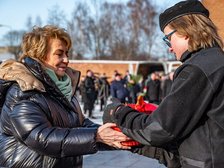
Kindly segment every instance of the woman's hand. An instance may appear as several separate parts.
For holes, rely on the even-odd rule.
[[[97,142],[101,142],[113,147],[121,149],[131,149],[131,147],[125,146],[121,144],[122,141],[126,141],[131,139],[130,138],[126,136],[126,135],[122,133],[112,129],[111,127],[115,127],[117,125],[113,123],[106,123],[98,128],[97,134],[96,138]]]

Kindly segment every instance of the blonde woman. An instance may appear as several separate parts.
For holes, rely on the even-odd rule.
[[[67,32],[63,29],[53,26],[48,25],[43,27],[35,27],[32,31],[25,34],[23,38],[22,47],[22,55],[19,62],[12,60],[3,62],[0,67],[0,105],[1,109],[0,128],[0,167],[33,168],[82,168],[82,155],[95,153],[99,150],[103,143],[116,148],[127,149],[127,147],[122,146],[119,142],[128,139],[124,134],[110,128],[115,125],[111,123],[100,126],[85,118],[82,112],[78,102],[74,95],[79,80],[80,72],[68,68],[69,58],[69,50],[71,46],[71,39]]]

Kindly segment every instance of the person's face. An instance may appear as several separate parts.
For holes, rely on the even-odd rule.
[[[114,78],[118,81],[122,80],[121,79],[121,76],[119,75],[118,75]]]
[[[151,79],[154,80],[156,79],[156,76],[153,72],[151,75]]]
[[[87,74],[87,76],[92,77],[93,76],[93,72],[92,71],[88,71]]]
[[[169,51],[169,52],[173,53],[176,57],[177,60],[181,60],[180,59],[182,55],[188,48],[188,42],[189,38],[186,36],[182,36],[178,34],[178,31],[175,31],[175,32],[171,34],[168,38],[169,42],[170,42]],[[164,30],[164,34],[167,35],[174,31],[173,29],[169,28],[169,26],[166,26]]]
[[[53,70],[58,77],[58,78],[63,77],[67,68],[69,61],[68,54],[68,50],[65,42],[58,39],[51,39],[49,42],[48,47],[46,59],[44,62],[45,66]]]

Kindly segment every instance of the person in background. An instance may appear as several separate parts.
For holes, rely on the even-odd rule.
[[[173,78],[174,72],[173,71],[169,72],[166,76],[165,79],[163,79],[162,83],[164,84],[161,84],[161,92],[162,96],[161,94],[161,99],[164,99],[169,93],[170,92],[173,80]]]
[[[175,55],[176,59],[182,62],[182,65],[177,68],[174,74],[174,78],[170,92],[162,101],[154,112],[150,115],[142,114],[120,103],[113,103],[107,106],[106,110],[110,112],[108,114],[111,118],[124,133],[133,139],[145,145],[150,145],[165,148],[169,151],[171,143],[174,148],[176,147],[180,160],[181,167],[186,168],[221,168],[224,164],[224,98],[224,46],[221,37],[218,35],[217,28],[209,17],[209,12],[199,0],[189,0],[180,2],[162,12],[159,18],[161,31],[163,31],[165,35],[163,39],[169,47],[169,51]]]
[[[100,75],[99,82],[99,86],[98,97],[100,101],[100,111],[104,111],[102,110],[106,107],[108,98],[110,94],[110,85],[107,79],[107,77],[105,73],[103,73],[101,77]]]
[[[85,78],[83,75],[81,78],[80,76],[80,80],[78,88],[79,90],[79,95],[81,99],[80,101],[82,101],[79,103],[84,104],[85,90],[84,84]]]
[[[150,103],[159,104],[160,102],[160,82],[158,74],[156,72],[152,72],[154,73],[151,73],[150,78],[146,84],[146,98]]]
[[[116,73],[115,75],[115,79],[111,82],[110,89],[110,91],[112,98],[116,98],[120,100],[123,104],[124,103],[126,102],[126,98],[128,98],[129,94],[129,93],[126,87],[125,88],[125,83],[120,73]]]
[[[93,72],[91,70],[87,70],[86,75],[84,82],[84,100],[83,98],[84,102],[84,113],[86,114],[88,110],[88,117],[91,118],[95,118],[92,113],[94,108],[95,101],[97,96],[96,96],[95,79]]]
[[[0,110],[1,115],[0,120],[0,167],[33,168],[75,168],[82,168],[83,155],[96,153],[103,146],[109,145],[116,148],[125,149],[129,149],[121,144],[119,142],[130,139],[122,133],[114,131],[111,127],[116,124],[108,123],[101,126],[96,124],[84,117],[79,104],[75,96],[76,87],[79,81],[80,72],[72,69],[68,67],[69,59],[69,50],[71,46],[71,38],[65,30],[54,26],[49,25],[42,27],[34,27],[32,31],[24,34],[22,44],[22,54],[20,61],[10,60],[4,61],[0,66]]]
[[[115,69],[113,72],[112,79],[112,81],[115,80],[115,75],[119,73],[118,70]]]
[[[128,88],[129,94],[128,99],[128,103],[136,103],[137,99],[137,90],[138,92],[137,88],[137,84],[136,81],[135,81],[133,76],[129,71],[128,69],[126,72],[126,75],[124,76],[124,80],[127,90]]]

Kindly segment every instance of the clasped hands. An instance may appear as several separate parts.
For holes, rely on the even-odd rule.
[[[121,132],[121,131],[116,125],[114,122],[113,117],[113,113],[117,110],[122,106],[125,105],[118,100],[114,98],[113,100],[112,98],[112,103],[108,105],[107,106],[104,111],[103,117],[103,121],[104,125],[100,127],[99,126],[98,132],[102,135],[98,134],[98,138],[102,140],[100,141],[116,148],[123,149],[131,149],[131,146],[138,144],[138,142],[131,141],[133,140]]]
[[[117,125],[114,123],[106,123],[98,128],[96,139],[99,142],[101,142],[113,147],[120,149],[131,149],[131,147],[122,145],[122,143],[121,142],[130,140],[130,138],[126,136],[126,135],[121,132],[117,131],[113,129],[111,129]]]

